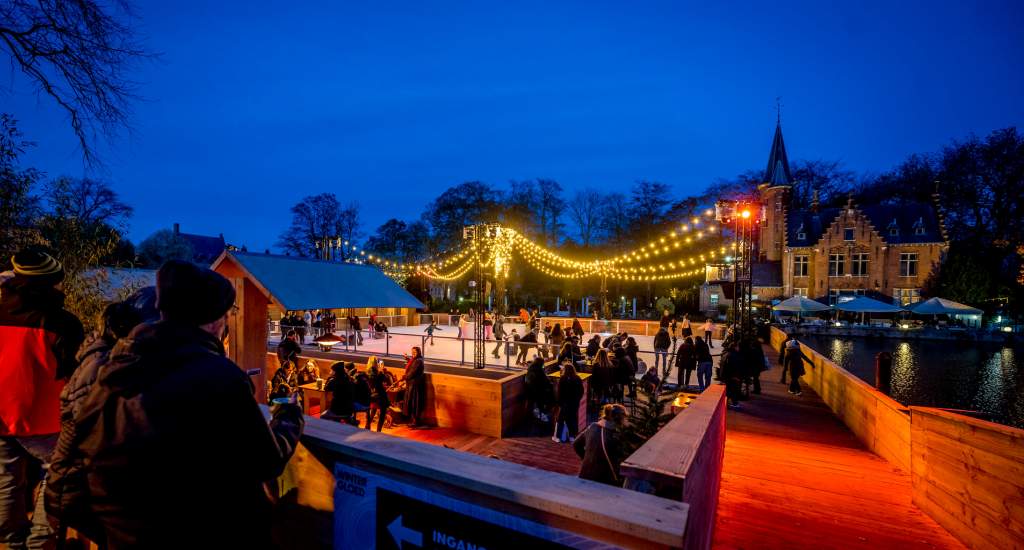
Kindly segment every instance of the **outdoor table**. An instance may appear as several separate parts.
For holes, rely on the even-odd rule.
[[[577,373],[583,383],[584,394],[580,401],[578,416],[578,433],[582,433],[586,428],[588,424],[587,413],[587,407],[589,392],[589,385],[588,380],[592,375],[589,373]],[[557,386],[562,374],[560,370],[547,375],[554,382],[557,398]]]
[[[320,406],[321,415],[329,406],[329,394],[323,389],[318,389],[316,382],[298,386],[303,394],[303,412],[308,415],[310,414],[310,409],[315,399],[316,404]]]

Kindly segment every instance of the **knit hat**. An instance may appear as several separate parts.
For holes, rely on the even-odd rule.
[[[23,280],[53,285],[62,281],[65,274],[61,263],[51,255],[41,250],[29,248],[17,252],[10,258],[15,276]]]
[[[191,263],[177,260],[171,260],[163,264],[157,273],[157,307],[165,319],[177,320],[197,325],[207,324],[220,318],[234,305],[235,293],[233,285],[221,275],[209,269],[199,267]]]

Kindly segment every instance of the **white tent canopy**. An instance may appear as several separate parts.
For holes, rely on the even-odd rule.
[[[943,314],[952,315],[979,315],[983,313],[980,309],[976,308],[947,299],[935,297],[930,299],[912,304],[906,308],[914,314],[927,315],[939,315]]]
[[[824,311],[829,310],[831,307],[803,296],[794,296],[781,302],[773,307],[774,311],[805,313]]]
[[[865,296],[859,296],[846,302],[841,303],[836,306],[839,310],[847,312],[864,313],[896,313],[906,310],[902,307],[872,299]]]

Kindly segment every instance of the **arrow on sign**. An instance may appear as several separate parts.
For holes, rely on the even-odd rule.
[[[400,515],[388,525],[388,530],[399,548],[404,550],[403,541],[404,541],[419,547],[423,547],[423,537],[422,533],[402,525],[402,516]]]

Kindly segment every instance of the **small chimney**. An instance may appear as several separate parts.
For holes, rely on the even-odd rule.
[[[176,223],[173,224],[173,231],[174,235],[179,235],[180,233],[180,224],[176,222]]]

